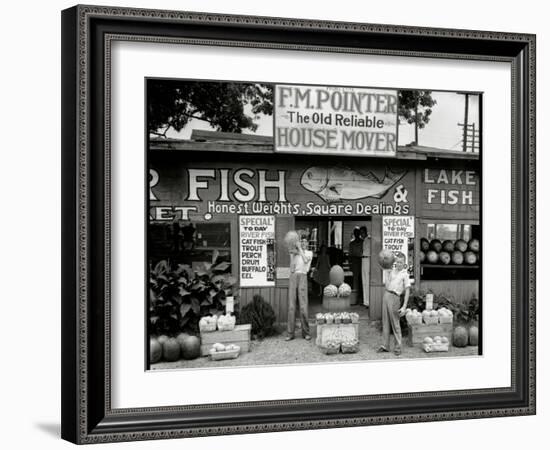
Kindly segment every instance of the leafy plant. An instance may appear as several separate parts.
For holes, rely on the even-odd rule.
[[[236,279],[229,274],[224,274],[228,263],[224,262],[214,265],[207,265],[202,269],[196,272],[188,265],[180,264],[175,269],[171,269],[168,263],[163,260],[156,264],[150,272],[149,289],[149,333],[173,335],[183,331],[198,333],[198,322],[202,316],[214,314],[222,310],[227,295],[231,295]]]
[[[276,318],[275,313],[271,305],[263,299],[261,295],[256,294],[253,298],[252,302],[244,306],[241,310],[239,319],[239,323],[251,323],[251,331],[253,335],[260,339],[275,334],[276,330],[274,326]]]

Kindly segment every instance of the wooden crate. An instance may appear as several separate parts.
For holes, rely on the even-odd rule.
[[[242,325],[236,325],[234,329],[229,331],[218,331],[201,333],[201,356],[208,356],[210,349],[214,343],[231,344],[239,345],[241,353],[249,352],[250,348],[251,324],[244,324]]]
[[[408,330],[409,332],[407,340],[409,345],[412,346],[422,344],[425,337],[430,337],[432,338],[436,336],[444,337],[444,336],[448,338],[450,343],[452,340],[453,327],[452,323],[450,324],[426,324],[418,324],[408,325]]]
[[[351,302],[351,295],[346,297],[331,297],[323,296],[323,300],[322,303],[323,309],[329,312],[340,312],[349,311]]]
[[[359,339],[359,323],[352,324],[354,323],[345,324],[339,323],[341,324],[317,324],[316,329],[316,339],[315,341],[318,346],[324,345],[326,341],[334,338],[342,340],[344,337]]]

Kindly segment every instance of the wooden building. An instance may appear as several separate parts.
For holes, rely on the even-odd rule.
[[[366,225],[371,236],[372,262],[382,248],[385,228],[384,217],[409,218],[414,225],[414,237],[408,238],[408,258],[414,286],[447,294],[457,301],[467,301],[479,293],[480,265],[460,266],[432,264],[428,266],[420,262],[420,239],[481,238],[480,162],[478,153],[456,152],[416,146],[399,147],[395,158],[288,155],[274,152],[272,139],[240,134],[194,131],[190,140],[151,139],[148,155],[149,179],[149,257],[158,259],[174,257],[174,246],[170,244],[170,227],[178,227],[182,234],[188,233],[197,259],[194,264],[210,260],[213,254],[230,263],[230,272],[241,281],[238,297],[241,308],[258,292],[273,306],[280,322],[286,322],[289,269],[289,256],[282,239],[289,230],[301,230],[308,238],[315,255],[323,243],[330,249],[331,262],[341,262],[351,284],[351,274],[347,254],[353,228]],[[274,265],[274,272],[254,267],[253,257],[265,262],[264,250],[250,246],[252,259],[243,258],[243,229],[240,217],[273,217],[274,234],[268,257]],[[370,269],[370,318],[380,319],[383,289],[382,270],[373,262]],[[245,271],[259,271],[247,281]],[[321,302],[313,293],[310,302]]]

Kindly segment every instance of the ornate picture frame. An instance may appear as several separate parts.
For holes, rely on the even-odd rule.
[[[62,370],[62,437],[77,444],[326,428],[535,414],[535,35],[292,19],[89,6],[76,6],[62,12]],[[180,44],[242,48],[312,51],[350,55],[376,55],[460,61],[505,62],[511,69],[511,242],[511,384],[506,387],[306,398],[127,408],[113,408],[111,335],[116,324],[111,322],[111,184],[115,175],[111,170],[111,49],[114,42],[137,42],[170,45]]]

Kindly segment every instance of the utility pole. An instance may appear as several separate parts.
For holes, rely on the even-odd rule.
[[[467,92],[465,95],[465,109],[464,113],[463,132],[463,151],[467,153],[467,137],[468,119],[469,99],[469,95]]]

